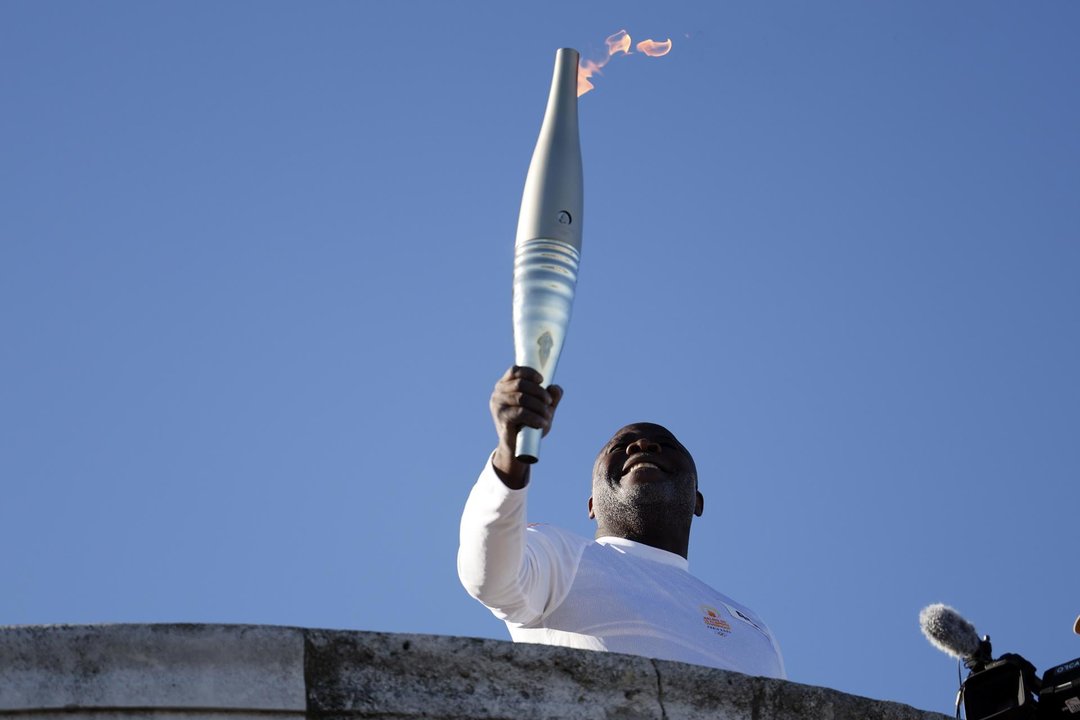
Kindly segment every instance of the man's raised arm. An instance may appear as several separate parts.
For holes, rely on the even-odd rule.
[[[468,592],[504,620],[526,623],[542,615],[555,599],[564,596],[566,581],[560,567],[568,550],[546,539],[537,538],[538,544],[530,547],[526,541],[525,487],[529,480],[529,465],[517,461],[514,451],[518,430],[525,425],[548,432],[562,392],[557,385],[545,390],[539,373],[529,368],[512,366],[497,383],[491,397],[490,408],[499,439],[498,447],[471,492],[462,516],[458,560],[459,578]]]
[[[490,409],[499,440],[492,462],[498,476],[509,489],[523,489],[529,480],[529,465],[516,460],[515,445],[518,433],[522,427],[541,428],[545,437],[550,430],[555,411],[563,393],[561,387],[553,385],[546,390],[541,384],[543,379],[540,373],[528,367],[511,366],[496,384],[490,400]]]

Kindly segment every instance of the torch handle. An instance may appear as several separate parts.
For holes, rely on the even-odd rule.
[[[524,427],[519,431],[516,442],[515,456],[518,461],[528,464],[535,464],[539,459],[539,453],[540,443],[542,436],[542,431],[536,428]]]

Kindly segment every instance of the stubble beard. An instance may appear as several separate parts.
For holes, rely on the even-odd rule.
[[[636,484],[614,485],[605,478],[594,490],[593,506],[598,520],[598,534],[608,535],[633,539],[667,531],[687,531],[696,508],[696,484],[692,474],[687,473],[661,482],[648,482]]]

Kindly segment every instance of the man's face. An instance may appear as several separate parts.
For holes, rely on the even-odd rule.
[[[692,456],[670,431],[659,425],[648,423],[637,423],[621,428],[601,450],[594,464],[593,481],[593,496],[590,500],[590,517],[599,519],[602,526],[614,531],[626,528],[629,533],[651,530],[649,526],[659,522],[688,523],[692,515],[702,515],[703,500],[697,489],[697,472]]]

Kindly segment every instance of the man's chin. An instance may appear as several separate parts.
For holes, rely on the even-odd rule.
[[[637,507],[645,507],[669,505],[675,503],[676,497],[674,483],[665,482],[663,478],[648,480],[643,478],[635,482],[628,483],[624,481],[621,496],[626,504]]]
[[[626,473],[620,479],[620,484],[626,486],[670,482],[673,478],[671,474],[657,467],[648,467],[636,466]]]

